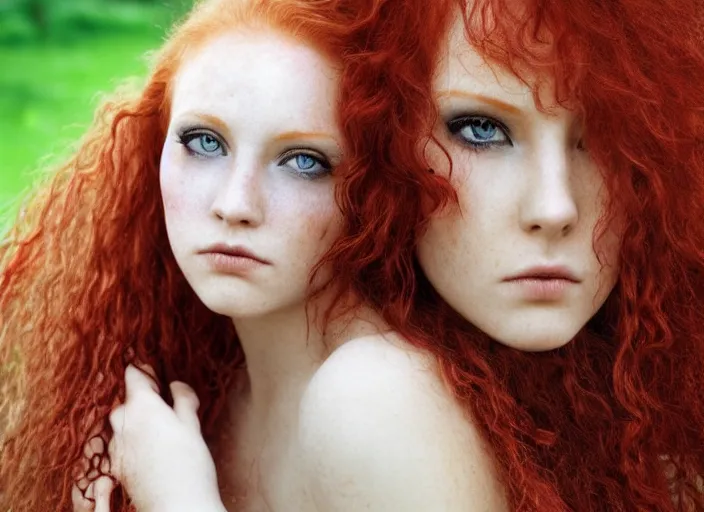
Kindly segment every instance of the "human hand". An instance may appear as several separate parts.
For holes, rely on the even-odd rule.
[[[82,462],[75,475],[76,480],[71,493],[73,508],[73,512],[110,512],[110,497],[115,485],[113,478],[109,476],[110,465],[107,453],[107,445],[101,433],[95,433],[84,447],[84,456]]]
[[[125,371],[126,402],[114,409],[110,416],[113,435],[109,448],[112,475],[121,482],[139,512],[174,512],[183,510],[216,511],[221,512],[225,511],[219,495],[215,466],[208,448],[201,434],[197,412],[199,401],[193,389],[183,382],[171,382],[170,387],[174,402],[173,408],[169,407],[160,396],[157,383],[144,372],[131,365]]]

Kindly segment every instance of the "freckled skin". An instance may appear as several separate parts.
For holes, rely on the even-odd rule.
[[[233,318],[262,315],[302,304],[308,290],[310,271],[331,244],[338,232],[340,213],[334,199],[334,179],[329,173],[309,178],[296,175],[297,161],[290,156],[301,152],[334,166],[341,160],[342,152],[334,107],[337,91],[337,75],[332,65],[310,47],[274,32],[246,32],[238,31],[218,37],[206,45],[183,66],[176,79],[171,120],[161,162],[161,185],[169,239],[177,261],[194,290],[210,309]],[[226,276],[212,272],[198,251],[218,242],[243,246],[271,263],[245,277]],[[217,140],[204,139],[218,151],[194,156],[179,141],[179,133],[194,127]],[[203,153],[202,139],[193,139],[188,145]],[[223,66],[227,62],[237,62],[237,66]]]
[[[453,163],[451,182],[457,191],[460,203],[437,213],[419,242],[419,260],[431,283],[449,304],[473,324],[501,343],[524,350],[549,350],[567,344],[602,305],[615,285],[620,238],[614,230],[608,231],[595,248],[603,256],[604,266],[599,263],[592,243],[594,230],[607,199],[601,174],[580,144],[580,121],[569,111],[556,107],[548,114],[537,110],[529,87],[501,69],[491,67],[466,43],[461,22],[452,28],[449,48],[442,55],[435,83],[441,118],[437,131],[438,138],[449,153]],[[506,278],[537,265],[559,265],[568,267],[581,281],[569,288],[560,300],[544,301],[526,300],[517,287],[501,282]],[[448,175],[447,161],[435,146],[428,149],[429,162],[436,172]],[[481,148],[472,147],[467,141],[499,143]],[[473,117],[476,123],[454,124],[455,120]]]

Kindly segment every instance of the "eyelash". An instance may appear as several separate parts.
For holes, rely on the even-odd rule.
[[[226,147],[221,138],[209,130],[199,127],[192,127],[184,130],[178,133],[178,143],[182,144],[190,156],[193,156],[199,158],[212,158],[212,156],[207,156],[194,150],[189,147],[190,143],[200,137],[205,136],[209,136],[218,142],[220,149],[227,155]]]
[[[279,160],[278,165],[282,166],[283,165],[299,156],[305,156],[312,159],[318,163],[322,168],[321,170],[313,172],[305,172],[299,171],[291,167],[287,166],[291,172],[297,176],[307,180],[314,180],[330,174],[332,170],[332,166],[328,160],[321,154],[306,148],[291,148],[284,153]]]
[[[495,147],[508,145],[513,147],[513,143],[510,136],[510,131],[504,123],[490,116],[475,114],[468,114],[455,117],[446,123],[446,127],[451,135],[459,140],[461,144],[468,146],[473,150],[478,151],[489,150]],[[459,133],[462,129],[468,126],[468,121],[474,119],[482,119],[488,121],[494,125],[502,132],[506,139],[505,141],[491,141],[483,143],[474,142],[460,136]],[[579,151],[588,152],[582,137],[577,142],[575,148]]]
[[[278,162],[278,166],[286,166],[290,172],[301,178],[309,180],[314,180],[329,174],[333,168],[328,159],[319,153],[306,148],[291,148],[284,153],[280,158]],[[207,135],[211,137],[218,142],[220,149],[224,152],[223,156],[227,155],[226,147],[221,138],[209,130],[198,127],[185,129],[178,134],[178,143],[182,144],[190,156],[198,158],[213,158],[213,156],[207,156],[190,148],[189,144],[200,137]],[[306,172],[300,171],[286,164],[286,163],[299,156],[305,156],[314,160],[323,169],[313,172]]]
[[[501,121],[489,116],[478,114],[466,114],[454,117],[447,122],[446,125],[449,132],[453,137],[458,139],[461,144],[468,146],[472,149],[478,151],[490,150],[496,147],[507,146],[513,146],[510,136],[510,130]],[[465,128],[469,127],[472,120],[480,120],[487,121],[497,128],[496,129],[502,133],[506,140],[481,142],[471,141],[459,134]]]

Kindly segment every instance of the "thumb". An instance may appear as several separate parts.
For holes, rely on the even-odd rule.
[[[175,381],[170,383],[170,388],[174,403],[173,408],[176,415],[183,423],[190,426],[200,433],[200,424],[197,412],[200,404],[196,393],[190,386],[183,382]]]
[[[115,485],[113,479],[107,476],[102,476],[93,483],[94,489],[95,508],[93,512],[110,512],[110,498]]]

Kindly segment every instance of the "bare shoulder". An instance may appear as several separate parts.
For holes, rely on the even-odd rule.
[[[373,335],[349,341],[336,350],[322,366],[311,382],[301,404],[300,439],[307,479],[320,508],[327,511],[425,511],[429,510],[498,512],[505,510],[503,495],[495,477],[492,461],[472,423],[452,397],[440,378],[433,358],[407,345],[395,335]]]

